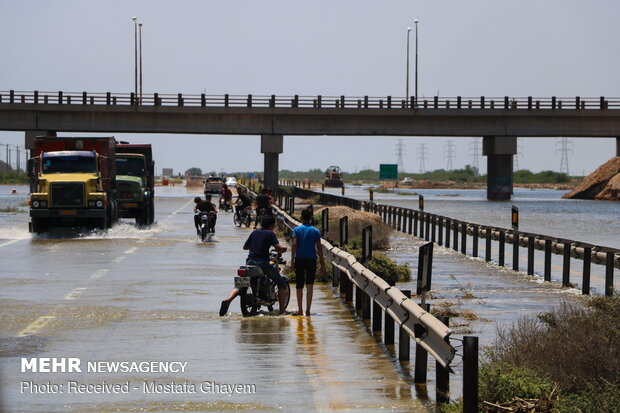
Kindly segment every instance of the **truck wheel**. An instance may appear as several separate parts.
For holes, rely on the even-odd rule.
[[[154,206],[152,202],[149,204],[148,213],[148,220],[147,225],[152,225],[154,222]]]
[[[105,217],[104,217],[96,220],[96,228],[103,230],[109,228],[108,223],[108,219]]]
[[[39,218],[33,218],[32,221],[32,232],[36,234],[41,234],[47,231],[47,224],[43,219]]]

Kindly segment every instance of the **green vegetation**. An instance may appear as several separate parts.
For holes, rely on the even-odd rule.
[[[202,176],[203,174],[202,169],[197,167],[192,167],[185,171],[185,175],[194,176]]]
[[[426,180],[435,182],[448,181],[474,183],[478,182],[482,183],[486,182],[486,175],[480,175],[477,169],[467,164],[464,168],[447,171],[443,169],[439,169],[421,174],[409,173],[399,173],[399,180],[407,177],[417,180]],[[534,173],[528,170],[519,170],[514,172],[514,183],[565,183],[570,182],[572,178],[566,174],[552,171],[543,171],[539,173]],[[319,169],[312,169],[308,171],[297,171],[283,170],[279,172],[282,179],[302,179],[323,180],[325,173]],[[344,172],[343,176],[346,182],[360,181],[367,182],[379,182],[379,171],[369,169],[365,169],[354,173]]]
[[[24,172],[18,172],[14,171],[6,172],[2,171],[0,174],[0,184],[28,184],[28,175]]]
[[[526,317],[509,329],[500,331],[494,346],[487,351],[481,365],[479,393],[481,412],[504,412],[499,406],[510,407],[515,411],[593,413],[620,411],[620,296],[596,297],[588,299],[583,306],[564,304],[554,311],[540,315],[535,319]],[[459,401],[443,408],[444,412],[458,411]],[[529,409],[517,410],[516,407],[524,408],[529,404]]]

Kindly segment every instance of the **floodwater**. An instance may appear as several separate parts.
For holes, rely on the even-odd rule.
[[[486,262],[482,259],[464,255],[449,248],[434,245],[431,299],[427,301],[436,310],[442,313],[450,313],[450,323],[454,331],[453,338],[459,340],[465,335],[479,336],[481,348],[492,345],[499,329],[505,329],[523,317],[535,317],[558,306],[562,302],[577,303],[581,296],[582,260],[571,259],[571,281],[576,288],[562,287],[562,256],[552,255],[552,283],[545,283],[542,278],[544,255],[542,251],[535,251],[535,276],[527,276],[527,250],[521,247],[519,255],[520,272],[512,271],[512,246],[507,244],[505,259],[506,267],[499,267],[496,262]],[[424,196],[425,211],[469,222],[511,228],[511,204],[519,207],[520,231],[528,231],[611,247],[620,248],[620,202],[569,200],[560,199],[565,191],[516,189],[512,201],[487,201],[485,190],[400,190],[396,193],[374,193],[374,199],[377,203],[418,209],[418,193]],[[391,248],[386,254],[399,263],[407,263],[412,269],[413,281],[397,284],[400,289],[416,290],[418,248],[427,241],[397,232],[392,238]],[[602,294],[604,290],[604,266],[592,264],[591,294]],[[346,196],[359,199],[368,199],[368,189],[357,186],[346,186]],[[452,383],[453,395],[458,394],[460,386],[458,373]],[[492,259],[497,262],[498,252],[497,241],[492,243]],[[620,270],[615,269],[615,287],[620,288]],[[480,240],[479,255],[484,257],[484,240]],[[326,192],[340,194],[340,189],[326,188]],[[468,255],[472,250],[472,238],[468,236]]]
[[[37,237],[27,232],[28,214],[22,204],[27,198],[27,187],[17,187],[17,196],[10,193],[11,187],[0,186],[0,208],[15,207],[18,212],[0,212],[0,326],[0,412],[98,412],[241,411],[313,411],[328,410],[379,411],[432,411],[432,403],[418,396],[409,375],[334,295],[329,287],[317,286],[312,317],[262,315],[243,319],[236,300],[225,318],[218,315],[219,304],[231,288],[237,266],[243,264],[246,253],[241,248],[250,230],[233,226],[231,213],[219,213],[215,242],[201,243],[193,230],[192,200],[195,195],[180,187],[157,188],[156,223],[148,229],[137,229],[129,219],[107,231],[74,232],[64,230]],[[23,358],[78,358],[82,372],[42,372],[22,371]],[[133,362],[160,362],[180,370],[164,372],[131,368]],[[126,371],[115,371],[89,370],[92,362],[128,362]],[[294,308],[293,297],[289,309]]]

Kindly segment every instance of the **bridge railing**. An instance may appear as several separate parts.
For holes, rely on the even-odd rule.
[[[506,96],[500,97],[488,97],[484,96],[470,97],[459,96],[453,97],[437,96],[429,97],[355,96],[321,96],[279,95],[191,94],[169,94],[151,93],[140,96],[133,93],[106,92],[102,93],[54,91],[0,91],[0,104],[108,105],[158,107],[180,107],[249,108],[308,108],[355,109],[456,109],[513,110],[610,109],[620,109],[620,98],[592,97],[537,97],[533,96],[521,97]]]

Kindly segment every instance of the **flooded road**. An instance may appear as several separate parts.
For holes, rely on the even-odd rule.
[[[0,368],[1,410],[9,412],[138,412],[257,410],[308,411],[351,409],[357,411],[429,411],[428,402],[418,401],[409,376],[396,368],[392,358],[326,287],[316,288],[313,317],[269,316],[241,318],[237,300],[226,317],[218,317],[219,304],[231,288],[237,266],[244,263],[246,253],[241,248],[250,230],[233,227],[231,213],[219,213],[215,242],[201,243],[193,232],[193,194],[179,188],[158,188],[155,226],[140,231],[128,220],[108,231],[84,233],[54,232],[45,236],[31,236],[27,231],[27,212],[0,212],[0,273],[1,295]],[[22,366],[22,358],[78,358],[81,372],[32,372]],[[19,204],[23,193],[8,199]],[[126,362],[124,370],[109,363]],[[0,194],[0,202],[6,203],[7,196]]]

